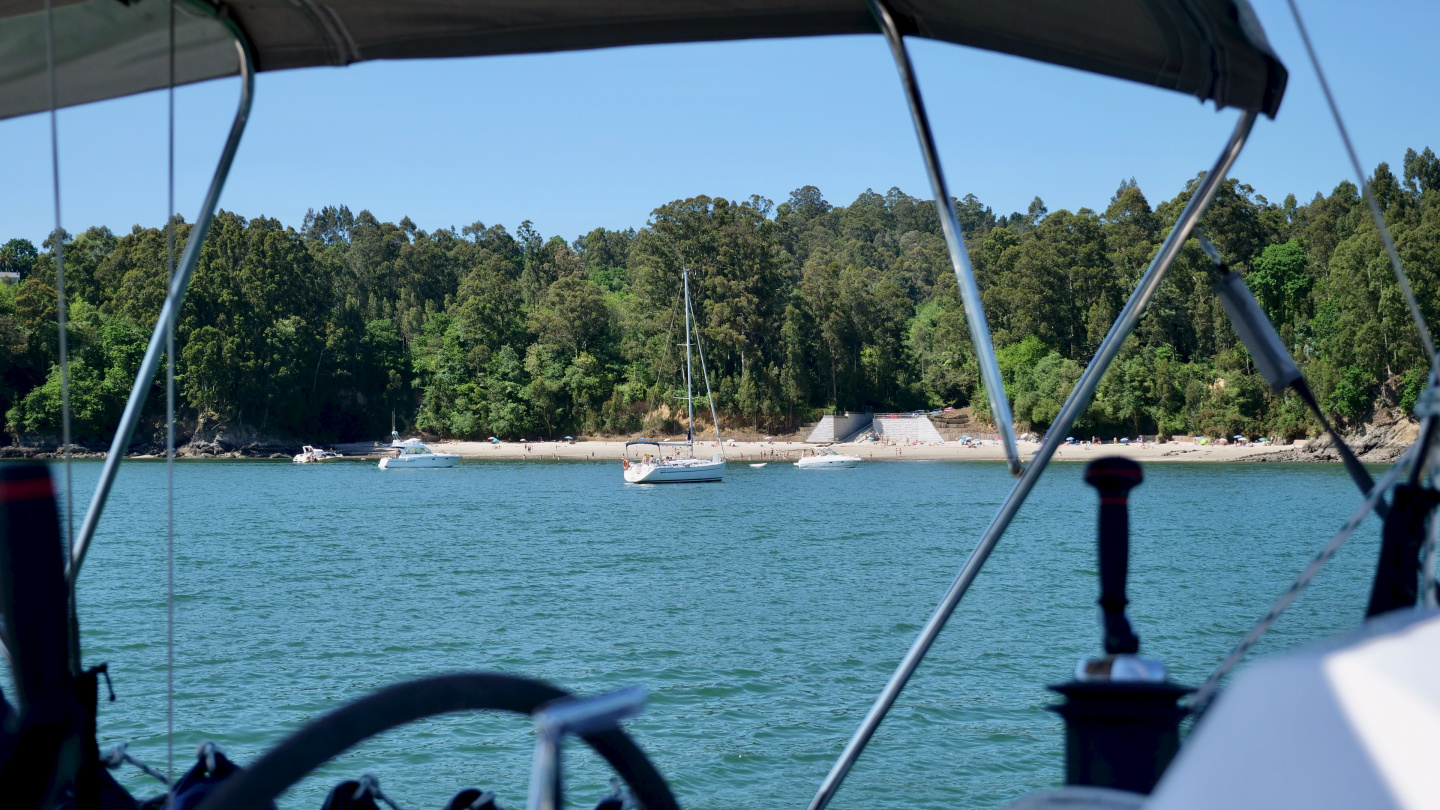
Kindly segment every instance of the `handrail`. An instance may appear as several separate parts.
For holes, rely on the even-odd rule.
[[[67,572],[68,584],[73,591],[115,478],[141,415],[148,392],[157,371],[169,328],[178,318],[179,309],[198,261],[200,251],[212,223],[219,199],[248,120],[254,92],[254,64],[249,42],[232,18],[221,16],[221,20],[234,36],[240,66],[241,94],[238,108],[214,175],[172,281],[123,412],[78,536]]]
[[[1176,223],[1063,406],[1046,437],[969,558],[851,738],[809,806],[809,810],[824,810],[972,583],[1068,431],[1089,402],[1104,373],[1143,314],[1144,308],[1158,289],[1174,259],[1238,157],[1258,114],[1249,110],[1243,113],[1215,166],[1203,177]]]
[[[926,111],[903,39],[882,0],[867,0],[870,10],[888,41],[905,92],[935,198],[935,204],[964,307],[966,320],[995,423],[1002,437],[1011,474],[1019,476],[1022,470],[1011,410],[1004,387],[978,286],[965,244],[952,197],[948,191]]]

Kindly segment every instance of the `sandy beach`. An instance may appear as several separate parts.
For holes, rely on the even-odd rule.
[[[1105,455],[1119,454],[1141,461],[1237,461],[1248,457],[1269,454],[1286,448],[1271,446],[1222,446],[1172,442],[1164,444],[1128,445],[1072,445],[1060,447],[1054,459],[1061,461],[1085,461]],[[504,442],[497,444],[485,442],[436,442],[429,445],[438,452],[453,453],[465,458],[619,460],[624,452],[624,441],[582,441],[574,442]],[[942,445],[892,445],[863,442],[829,445],[837,452],[875,461],[930,460],[1004,460],[1003,448],[993,443],[980,446]],[[696,444],[697,456],[720,452],[733,461],[755,462],[792,460],[814,452],[818,446],[801,442],[728,441],[722,449],[713,441]],[[1021,441],[1022,459],[1028,460],[1040,447],[1039,443]],[[635,447],[632,454],[645,452],[645,448]]]

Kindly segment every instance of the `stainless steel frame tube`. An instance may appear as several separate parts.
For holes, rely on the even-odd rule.
[[[1201,181],[1184,210],[1060,412],[1040,448],[944,596],[821,785],[809,810],[824,810],[970,586],[1069,429],[1088,404],[1105,371],[1137,324],[1176,256],[1239,155],[1258,115],[1254,112],[1244,112],[1215,166]]]
[[[225,20],[235,37],[240,69],[241,95],[238,109],[213,178],[171,284],[112,442],[75,544],[67,575],[68,582],[73,590],[112,485],[141,415],[147,395],[165,348],[167,331],[178,317],[178,312],[195,268],[248,119],[254,92],[254,66],[248,42],[232,21]]]
[[[994,421],[1001,438],[1012,474],[1021,475],[1021,465],[1013,424],[1013,417],[998,365],[980,294],[951,195],[948,191],[924,105],[904,42],[887,8],[878,0],[868,0],[868,5],[890,46],[907,99],[932,188],[943,234],[961,295],[971,339],[976,353]]]

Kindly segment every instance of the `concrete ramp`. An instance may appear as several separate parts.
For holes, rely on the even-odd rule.
[[[927,416],[922,415],[906,414],[875,414],[872,428],[881,441],[916,442],[927,444],[934,442],[944,442],[943,438]]]
[[[857,414],[847,413],[843,415],[825,415],[804,441],[808,443],[833,443],[845,440],[868,427],[872,418],[871,414]]]

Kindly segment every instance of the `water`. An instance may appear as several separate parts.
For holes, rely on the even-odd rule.
[[[193,462],[178,465],[176,753],[182,768],[200,741],[213,740],[243,764],[322,713],[397,680],[459,670],[496,670],[541,678],[586,695],[638,682],[650,689],[650,707],[627,727],[669,780],[683,807],[701,810],[802,809],[995,512],[1012,481],[999,463],[868,463],[848,472],[732,465],[723,484],[661,487],[623,486],[618,463],[463,462],[454,470],[380,471],[370,464],[297,465],[259,462]],[[1078,658],[1098,652],[1093,492],[1080,481],[1081,465],[1058,463],[1044,478],[835,800],[837,808],[989,808],[1062,780],[1061,728],[1044,685],[1068,680]],[[1339,465],[1153,464],[1132,499],[1131,615],[1148,655],[1168,661],[1177,680],[1196,686],[1359,501]],[[165,764],[164,466],[158,463],[125,463],[82,579],[80,599],[87,664],[108,660],[120,701],[101,704],[101,746],[123,741],[151,764]],[[369,771],[408,810],[436,808],[465,785],[494,789],[505,808],[523,808],[533,740],[529,723],[517,716],[463,714],[435,718],[386,734],[347,754],[282,797],[281,808],[317,808],[331,784]],[[1372,518],[1261,644],[1256,653],[1272,653],[1354,624],[1362,616],[1379,535]],[[596,756],[575,743],[566,753],[571,805],[585,808],[603,793],[608,774]],[[87,500],[99,464],[76,463],[77,488]],[[127,768],[126,785],[147,796],[155,784]]]

